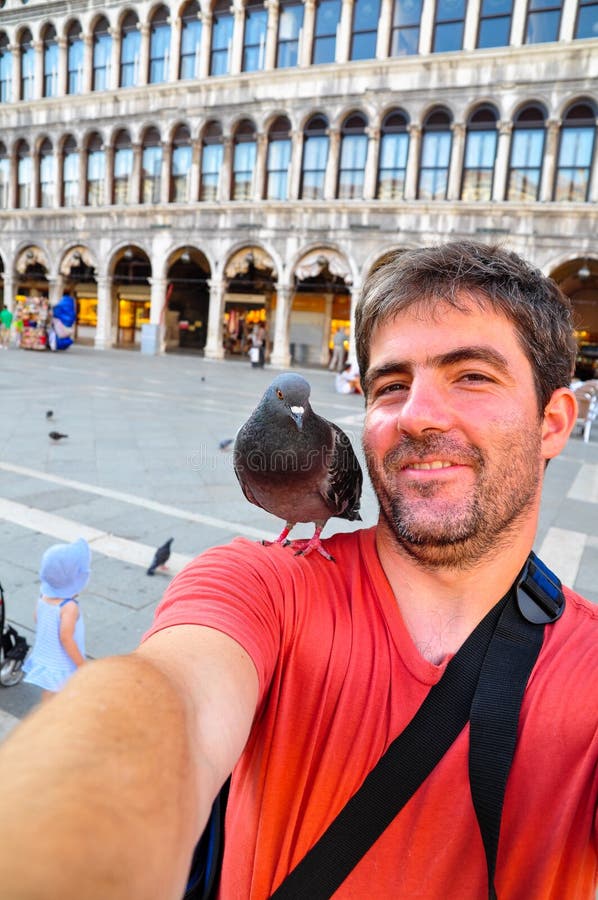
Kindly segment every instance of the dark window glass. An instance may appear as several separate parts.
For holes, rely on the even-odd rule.
[[[0,102],[12,102],[12,80],[13,62],[12,53],[9,48],[9,39],[3,32],[0,36]]]
[[[10,161],[5,146],[0,143],[0,208],[4,209],[8,208],[10,173]]]
[[[542,111],[534,107],[528,107],[519,114],[515,122],[512,137],[507,189],[507,199],[517,201],[528,201],[537,200],[539,195],[545,139],[544,118]]]
[[[267,20],[267,11],[262,7],[250,7],[246,8],[245,16],[242,70],[249,72],[262,70],[264,66]]]
[[[74,207],[78,205],[79,201],[79,156],[75,140],[71,135],[66,140],[63,147],[63,205],[66,207]]]
[[[171,171],[171,182],[170,199],[174,202],[186,202],[190,199],[189,192],[192,152],[191,140],[189,131],[185,126],[181,126],[177,131],[173,140]]]
[[[93,40],[93,75],[92,88],[95,92],[109,89],[112,46],[112,41],[109,31],[109,25],[107,19],[103,19],[94,27]]]
[[[390,56],[414,55],[418,53],[422,7],[422,0],[394,0],[391,34]]]
[[[86,203],[90,206],[100,206],[104,204],[105,172],[105,154],[100,136],[96,134],[91,137],[88,144],[87,159],[87,170]]]
[[[40,147],[39,164],[39,205],[43,208],[53,208],[55,200],[56,163],[51,142],[46,138]]]
[[[16,155],[17,167],[17,208],[21,209],[30,208],[32,197],[31,193],[32,183],[32,163],[28,144],[23,140],[18,146]]]
[[[377,198],[383,200],[399,200],[404,198],[405,183],[409,141],[409,136],[407,132],[407,120],[403,113],[397,112],[391,112],[385,117],[382,124],[381,133],[377,190]]]
[[[363,190],[368,141],[365,131],[367,122],[361,115],[352,115],[345,122],[342,129],[337,193],[338,199],[361,199],[363,195]]]
[[[554,199],[558,201],[567,201],[582,202],[588,199],[594,149],[596,128],[595,123],[596,117],[594,109],[586,104],[577,104],[565,115],[560,137],[560,143],[555,184]]]
[[[462,0],[437,0],[433,44],[433,52],[444,52],[461,50],[462,48],[466,2]]]
[[[575,39],[594,38],[598,37],[598,3],[594,0],[580,0],[578,10],[578,14],[575,32]]]
[[[418,197],[427,200],[441,200],[446,199],[450,158],[452,142],[452,133],[450,127],[450,120],[448,114],[442,111],[436,111],[428,116],[423,132],[420,163]]]
[[[168,82],[169,76],[170,50],[170,38],[171,30],[168,21],[168,10],[161,8],[154,16],[151,23],[150,36],[149,84]]]
[[[335,61],[337,32],[339,26],[341,10],[341,0],[320,0],[316,9],[316,13],[312,57],[313,64],[331,63]]]
[[[82,36],[81,26],[76,22],[69,30],[67,38],[67,94],[78,94],[82,92],[83,86],[83,76],[84,46]]]
[[[221,128],[217,123],[213,123],[205,129],[202,145],[202,157],[200,191],[200,200],[207,201],[215,201],[218,197],[218,188],[223,157],[223,149]]]
[[[350,56],[350,60],[371,59],[376,58],[377,27],[380,15],[380,0],[355,0],[354,5]]]
[[[482,0],[480,14],[477,47],[482,48],[509,46],[512,12],[512,0]]]
[[[223,75],[229,73],[230,58],[234,21],[233,17],[228,11],[228,2],[225,10],[223,7],[215,12],[212,25],[212,40],[210,70],[210,74],[215,75]]]
[[[530,0],[528,10],[525,43],[536,43],[558,41],[562,4],[553,0]]]
[[[194,2],[187,6],[182,17],[181,45],[179,77],[183,79],[195,79],[199,77],[200,69],[200,56],[202,24],[198,17],[199,13],[198,3]]]
[[[290,123],[287,119],[281,117],[273,123],[268,136],[267,175],[266,198],[273,200],[286,200],[288,196],[288,177],[291,155]]]
[[[130,186],[133,168],[133,152],[130,138],[127,132],[122,131],[118,133],[115,141],[114,160],[114,169],[113,202],[116,204],[126,204],[130,202]]]
[[[280,68],[293,67],[297,65],[298,57],[299,39],[303,22],[303,3],[291,3],[287,2],[280,5],[278,32],[277,61],[276,65]]]
[[[254,169],[256,156],[256,145],[255,130],[253,124],[248,121],[244,121],[238,126],[234,139],[232,196],[232,200],[248,200],[252,198]]]
[[[305,127],[303,151],[301,187],[300,195],[302,199],[324,199],[324,186],[329,144],[328,129],[328,121],[322,116],[314,116]]]
[[[141,35],[137,27],[137,18],[133,13],[129,13],[124,20],[122,28],[120,70],[120,87],[127,87],[135,86],[138,82],[138,73]]]
[[[156,129],[149,129],[145,136],[142,149],[141,202],[147,204],[159,203],[161,196],[162,147],[159,134]]]
[[[32,37],[30,31],[24,32],[20,42],[21,61],[21,100],[32,100],[34,96],[35,58],[35,52]]]
[[[492,107],[481,107],[470,118],[467,129],[461,191],[461,199],[472,201],[490,201],[492,197],[492,191],[498,135],[497,130],[497,113]]]
[[[43,97],[53,97],[57,95],[59,50],[55,29],[50,25],[45,32],[43,42]]]

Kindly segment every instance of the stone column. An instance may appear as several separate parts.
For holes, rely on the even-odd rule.
[[[57,39],[58,47],[58,70],[57,93],[58,98],[66,95],[67,91],[67,76],[68,72],[67,61],[67,53],[68,43],[65,37],[61,37]]]
[[[447,199],[452,200],[458,200],[460,195],[461,180],[464,155],[466,129],[464,124],[460,123],[453,123],[451,129],[453,133],[449,167],[449,172],[447,190]]]
[[[54,203],[56,208],[60,208],[62,206],[63,194],[63,178],[64,172],[63,168],[64,162],[64,155],[63,148],[56,144],[55,153],[55,184]]]
[[[339,128],[329,128],[329,152],[325,176],[324,191],[324,199],[334,199],[336,194],[340,153],[340,146],[341,136]]]
[[[52,308],[61,298],[63,292],[64,282],[64,276],[59,273],[56,277],[47,276],[48,290],[48,298]]]
[[[591,170],[590,175],[589,196],[588,198],[590,202],[594,203],[598,202],[598,165],[594,164]],[[598,129],[598,118],[595,124]]]
[[[224,351],[222,331],[223,327],[224,308],[225,304],[224,298],[226,287],[226,281],[219,280],[212,278],[208,283],[210,290],[210,295],[208,321],[207,338],[204,352],[207,359],[224,359]]]
[[[528,0],[514,0],[511,28],[510,46],[522,46],[524,39],[524,32],[527,13]]]
[[[466,7],[466,13],[464,26],[463,45],[463,50],[473,50],[476,46],[478,26],[481,5],[480,0],[468,0]]]
[[[142,145],[138,142],[132,142],[133,158],[133,163],[129,193],[129,202],[134,205],[140,203],[141,183],[142,153]]]
[[[78,161],[79,165],[78,206],[85,206],[86,202],[87,184],[87,170],[88,152],[86,147],[80,146],[79,151],[79,157]]]
[[[305,68],[311,65],[315,24],[316,0],[304,0],[304,16],[299,61],[298,59],[299,67]]]
[[[164,204],[168,203],[170,199],[171,165],[173,148],[171,141],[164,141],[162,145],[161,176],[160,189],[160,202]]]
[[[8,269],[3,273],[4,291],[3,297],[4,305],[12,312],[14,312],[15,305],[16,285],[12,270]]]
[[[114,155],[115,151],[113,146],[107,146],[105,149],[105,167],[104,190],[104,204],[109,205],[113,203],[114,191]]]
[[[238,4],[238,0],[232,6],[234,13],[234,19],[229,70],[231,75],[238,75],[241,71],[242,65],[243,43],[245,15],[245,11],[243,6]]]
[[[113,332],[112,321],[113,315],[112,292],[112,278],[108,276],[101,276],[96,279],[97,291],[97,319],[96,332],[94,344],[95,349],[102,350],[112,347],[113,343]]]
[[[336,52],[336,63],[343,63],[348,61],[350,52],[351,36],[353,13],[353,0],[342,0],[341,14],[337,33]]]
[[[148,81],[149,57],[150,30],[150,26],[147,22],[142,24],[138,22],[137,26],[140,31],[141,35],[139,58],[139,68],[137,78],[137,85],[142,86],[147,85]]]
[[[435,11],[435,0],[423,0],[422,14],[420,24],[419,55],[425,55],[430,54],[432,49]]]
[[[406,170],[405,179],[405,200],[413,200],[417,198],[418,178],[421,146],[422,130],[420,124],[411,124],[408,126],[409,138],[409,143]]]
[[[189,201],[194,202],[198,200],[199,194],[199,189],[201,165],[201,140],[198,138],[192,141],[192,152],[190,176],[189,191]]]
[[[356,365],[357,361],[355,343],[355,314],[357,304],[360,298],[362,285],[361,280],[356,280],[350,287],[351,292],[350,315],[350,328],[349,341],[348,362]]]
[[[334,295],[329,293],[324,295],[325,309],[321,351],[320,356],[320,364],[326,367],[328,366],[330,357],[329,342],[331,326]]]
[[[18,161],[14,146],[10,152],[9,177],[8,202],[8,208],[13,209],[17,208],[18,180]]]
[[[92,91],[93,77],[93,35],[86,33],[83,37],[84,50],[83,59],[82,93],[88,93]]]
[[[376,59],[385,59],[389,57],[390,45],[390,38],[392,23],[394,0],[381,0],[380,15],[378,27],[376,50]]]
[[[497,149],[495,165],[492,195],[493,202],[500,202],[506,200],[507,179],[510,141],[512,130],[512,123],[508,121],[499,122]]]
[[[268,15],[264,63],[264,70],[270,70],[276,68],[276,60],[279,16],[279,4],[278,0],[264,0],[264,6],[268,11]]]
[[[222,138],[223,148],[222,166],[221,168],[218,189],[218,202],[230,200],[231,192],[232,168],[232,159],[233,145],[232,136],[227,135]]]
[[[539,197],[540,201],[546,202],[552,200],[555,176],[559,137],[561,121],[557,119],[549,119],[546,123],[546,132]]]
[[[34,99],[41,99],[43,96],[44,72],[44,45],[43,41],[39,40],[33,42],[35,57],[34,84]]]
[[[122,36],[119,28],[109,28],[109,33],[112,39],[111,52],[111,58],[109,78],[109,89],[114,90],[118,89],[120,78],[120,62],[121,44]]]
[[[150,323],[154,325],[160,325],[162,321],[166,295],[167,280],[163,278],[152,277],[148,278],[151,287],[150,302]]]
[[[18,102],[21,98],[21,48],[19,44],[15,44],[8,47],[12,54],[12,66],[13,70],[12,75],[12,98],[13,102]]]
[[[30,153],[31,159],[31,208],[39,207],[40,203],[40,173],[39,168],[40,158],[39,147],[32,144]]]
[[[200,65],[199,80],[209,77],[211,44],[213,17],[212,12],[202,12],[201,15],[202,28],[200,44]]]
[[[562,9],[560,27],[560,33],[558,39],[561,42],[573,40],[575,21],[576,23],[577,0],[565,0]]]
[[[297,200],[299,197],[301,177],[301,169],[303,146],[304,136],[302,131],[291,131],[291,153],[289,179],[289,200]]]
[[[268,136],[264,133],[257,133],[256,160],[254,174],[254,191],[253,196],[256,201],[262,200],[265,196],[266,168],[268,145]]]
[[[277,299],[275,325],[273,348],[270,362],[274,367],[287,368],[290,364],[289,325],[292,306],[292,301],[295,291],[294,286],[277,283],[276,287]]]
[[[376,127],[369,127],[365,130],[369,138],[368,145],[367,154],[364,177],[364,199],[369,200],[374,199],[376,191],[377,175],[381,130]]]
[[[181,43],[182,21],[181,16],[176,16],[171,21],[171,42],[170,40],[171,50],[170,63],[168,80],[175,83],[179,77]]]

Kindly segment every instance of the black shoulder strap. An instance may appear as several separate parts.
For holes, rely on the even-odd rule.
[[[531,553],[528,561],[510,592],[488,613],[449,663],[441,680],[431,689],[419,710],[404,731],[399,735],[323,835],[272,895],[271,900],[328,900],[395,817],[437,764],[461,731],[475,708],[474,740],[477,745],[470,757],[470,768],[473,772],[472,793],[487,857],[489,897],[493,900],[496,896],[493,882],[505,786],[515,746],[519,711],[526,684],[542,644],[544,624],[556,620],[563,611],[564,601],[559,580]],[[482,685],[482,696],[478,700],[477,691],[479,681]],[[492,710],[489,727],[487,715],[490,706]],[[495,727],[499,738],[498,746],[494,736]]]

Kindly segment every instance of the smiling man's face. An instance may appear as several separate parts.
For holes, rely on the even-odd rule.
[[[366,383],[367,410],[363,441],[370,476],[381,506],[380,529],[412,557],[427,566],[470,567],[486,552],[505,542],[514,528],[535,527],[543,473],[542,430],[531,366],[520,345],[513,324],[487,307],[470,304],[465,312],[441,303],[433,318],[416,305],[378,328],[373,334]]]

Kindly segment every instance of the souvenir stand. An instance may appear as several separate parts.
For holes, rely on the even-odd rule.
[[[47,329],[50,323],[50,313],[48,299],[40,297],[18,297],[16,307],[16,316],[21,318],[23,325],[21,334],[20,345],[21,349],[40,350],[46,350],[48,345]]]

